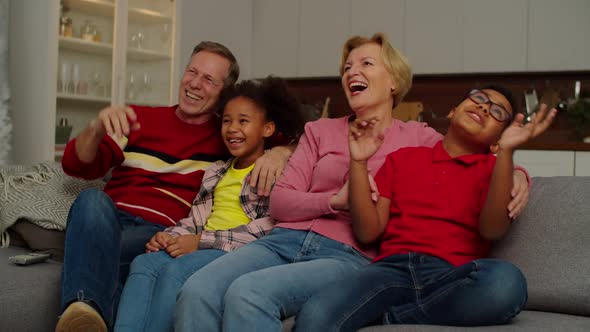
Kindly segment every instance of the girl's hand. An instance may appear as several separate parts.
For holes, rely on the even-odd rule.
[[[365,161],[375,154],[383,142],[384,136],[382,130],[377,129],[376,126],[379,120],[375,118],[368,120],[362,120],[356,119],[349,124],[349,147],[351,160],[356,161]]]
[[[168,242],[172,237],[169,233],[163,232],[157,232],[150,240],[150,241],[146,243],[146,252],[148,253],[152,252],[156,252],[167,247]]]
[[[177,237],[170,239],[166,247],[166,252],[171,256],[176,258],[181,256],[198,250],[198,246],[200,241],[201,233],[194,235],[181,235]]]

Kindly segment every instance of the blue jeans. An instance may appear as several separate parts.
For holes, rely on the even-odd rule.
[[[78,300],[90,301],[97,307],[108,326],[112,325],[114,318],[114,310],[117,305],[121,290],[129,270],[129,265],[136,256],[145,252],[145,243],[157,232],[163,229],[162,225],[154,224],[117,209],[110,197],[100,190],[90,189],[81,193],[72,206],[69,213],[65,237],[65,248],[61,284],[61,306],[63,311],[72,302]]]
[[[268,235],[214,261],[191,276],[182,288],[177,301],[175,312],[175,331],[220,331],[223,325],[223,331],[281,331],[281,319],[296,314],[304,302],[313,294],[370,262],[367,258],[351,247],[313,232],[276,228]]]
[[[301,310],[294,331],[355,331],[364,326],[376,324],[422,324],[464,326],[493,325],[506,323],[520,312],[527,300],[527,283],[520,270],[508,262],[492,259],[481,259],[456,267],[439,258],[415,253],[392,256],[350,274],[346,280],[331,284],[308,301]]]
[[[225,251],[214,249],[203,249],[175,258],[171,257],[167,252],[163,251],[141,255],[133,260],[130,272],[124,287],[119,305],[115,327],[115,331],[148,331],[161,332],[173,330],[173,317],[177,294],[184,283],[192,274],[217,258],[225,254]]]

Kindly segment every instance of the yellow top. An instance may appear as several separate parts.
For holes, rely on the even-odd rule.
[[[254,166],[253,164],[246,168],[242,169],[234,169],[235,161],[234,160],[227,172],[218,183],[214,190],[214,194],[212,211],[204,228],[209,231],[226,230],[231,229],[249,223],[250,220],[243,210],[240,203],[240,195],[244,180],[248,173],[250,173]]]

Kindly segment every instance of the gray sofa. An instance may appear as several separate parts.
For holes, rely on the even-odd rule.
[[[455,331],[468,330],[499,331],[590,331],[590,177],[545,177],[534,178],[528,207],[514,224],[508,236],[494,246],[492,256],[511,261],[522,269],[528,280],[529,299],[525,310],[508,325],[470,328],[408,325],[367,327],[361,331]],[[61,263],[54,261],[24,267],[12,265],[7,258],[15,254],[27,252],[26,248],[10,247],[0,249],[0,331],[53,331],[59,310],[59,286]],[[289,318],[284,325],[286,331],[295,322]]]

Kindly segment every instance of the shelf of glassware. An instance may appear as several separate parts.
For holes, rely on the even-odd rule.
[[[101,0],[64,0],[64,8],[81,12],[88,14],[109,17],[113,17],[114,13],[115,5],[112,0],[111,1]]]
[[[60,49],[62,49],[84,53],[95,55],[101,55],[112,56],[113,48],[112,44],[105,43],[103,42],[89,41],[78,38],[72,37],[67,37],[59,36],[59,45]]]
[[[141,8],[131,8],[131,6],[128,10],[128,16],[130,20],[134,22],[151,23],[170,23],[172,20],[172,16],[167,14],[163,14],[149,9]]]
[[[109,104],[112,100],[108,97],[102,97],[86,95],[76,95],[60,93],[57,93],[57,96],[58,102],[64,102],[69,101],[85,103],[100,104]]]

